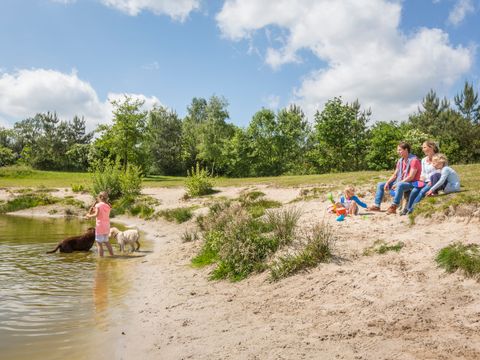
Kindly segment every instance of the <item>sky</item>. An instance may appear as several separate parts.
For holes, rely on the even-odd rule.
[[[449,99],[462,90],[466,80],[480,91],[480,64],[478,50],[480,39],[480,0],[156,0],[1,0],[0,5],[0,126],[7,127],[41,112],[56,112],[62,120],[70,120],[76,115],[85,117],[88,130],[112,121],[112,100],[123,99],[125,95],[144,100],[146,110],[156,105],[168,107],[184,117],[193,98],[225,97],[229,104],[230,122],[245,128],[257,111],[267,108],[277,111],[294,103],[302,107],[311,122],[317,110],[321,111],[327,100],[340,96],[346,103],[358,100],[364,109],[371,108],[373,121],[406,120],[418,107],[430,88]]]

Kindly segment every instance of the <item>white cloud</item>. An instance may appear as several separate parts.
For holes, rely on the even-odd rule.
[[[151,71],[152,70],[159,70],[160,66],[158,62],[157,61],[153,61],[153,62],[146,64],[142,66],[142,69]]]
[[[191,11],[197,10],[200,5],[200,0],[100,0],[104,5],[115,8],[132,16],[136,16],[143,10],[152,12],[157,15],[167,15],[176,20],[184,21]]]
[[[88,82],[79,79],[75,71],[69,74],[62,73],[54,70],[40,69],[23,69],[11,74],[7,73],[0,74],[0,122],[12,126],[14,121],[19,121],[43,112],[56,112],[62,120],[70,120],[76,115],[85,117],[87,128],[92,131],[98,124],[111,122],[112,117],[112,107],[109,99],[119,99],[123,95],[114,93],[108,95],[108,100],[100,101],[95,90]],[[138,98],[145,101],[144,105],[147,109],[152,107],[154,103],[161,104],[157,97],[149,97],[139,94],[125,94],[134,98]]]
[[[372,107],[374,119],[402,119],[417,108],[419,101],[430,89],[445,90],[470,69],[473,59],[473,50],[461,47],[454,47],[449,43],[448,34],[440,30],[423,28],[408,36],[400,31],[401,1],[369,0],[347,0],[343,1],[327,0],[280,0],[273,2],[249,0],[227,0],[216,18],[223,36],[232,40],[251,39],[257,30],[272,28],[286,30],[277,48],[272,45],[266,50],[265,62],[276,70],[284,64],[301,61],[300,50],[308,50],[327,65],[305,76],[300,85],[294,92],[294,101],[302,105],[310,116],[329,99],[338,96],[349,102],[358,99],[363,107]]]
[[[469,13],[473,13],[475,9],[472,0],[457,0],[453,8],[449,14],[448,20],[448,24],[449,23],[455,26],[459,25],[465,18]]]
[[[76,0],[50,0],[53,2],[68,5],[66,4],[71,4],[76,2]]]
[[[276,110],[279,108],[280,100],[280,96],[272,94],[262,99],[267,108],[274,110]]]

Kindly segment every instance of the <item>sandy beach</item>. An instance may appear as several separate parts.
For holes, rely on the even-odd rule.
[[[329,202],[319,199],[289,203],[298,197],[301,189],[257,186],[268,198],[301,210],[300,229],[324,221],[332,225],[337,238],[333,251],[333,261],[275,283],[269,282],[267,273],[256,274],[241,282],[209,281],[208,276],[212,268],[194,269],[189,262],[201,246],[201,240],[185,243],[181,239],[186,229],[195,229],[195,219],[183,224],[170,223],[162,218],[152,221],[123,216],[114,220],[139,227],[154,243],[154,252],[139,260],[135,267],[134,282],[127,300],[128,308],[121,316],[120,327],[108,330],[117,359],[441,359],[480,359],[480,284],[475,280],[466,278],[460,273],[448,274],[433,261],[439,249],[453,242],[476,243],[480,241],[479,218],[449,217],[438,219],[417,219],[415,225],[410,225],[408,217],[361,211],[359,216],[349,217],[344,222],[335,222],[335,216],[325,212]],[[198,213],[206,212],[205,199],[181,200],[185,190],[177,188],[147,188],[142,192],[161,201],[158,210],[199,204]],[[392,244],[402,241],[405,245],[400,252],[364,255],[364,251],[379,240]],[[244,188],[220,188],[216,196],[235,198]],[[51,207],[22,210],[22,215],[52,214]],[[87,203],[92,199],[87,195],[76,195],[63,188],[59,193],[76,197]],[[2,189],[0,198],[7,199],[10,195]],[[363,199],[368,203],[373,199],[369,192]]]

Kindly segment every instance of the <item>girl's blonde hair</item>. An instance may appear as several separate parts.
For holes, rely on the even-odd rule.
[[[440,154],[435,154],[432,158],[432,162],[441,163],[445,166],[448,162],[448,160],[445,154],[439,153]]]
[[[353,186],[349,185],[350,186],[346,186],[344,190],[344,194],[345,193],[355,194],[355,188]]]
[[[103,191],[98,194],[98,198],[103,201],[106,202],[108,201],[108,193],[105,191]]]

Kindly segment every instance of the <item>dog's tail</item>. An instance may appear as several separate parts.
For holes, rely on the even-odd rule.
[[[51,251],[47,251],[46,253],[48,254],[51,253],[55,253],[61,246],[59,243],[55,249]]]
[[[139,239],[136,240],[137,246],[137,247],[135,251],[138,251],[140,248],[140,242],[137,240]]]

